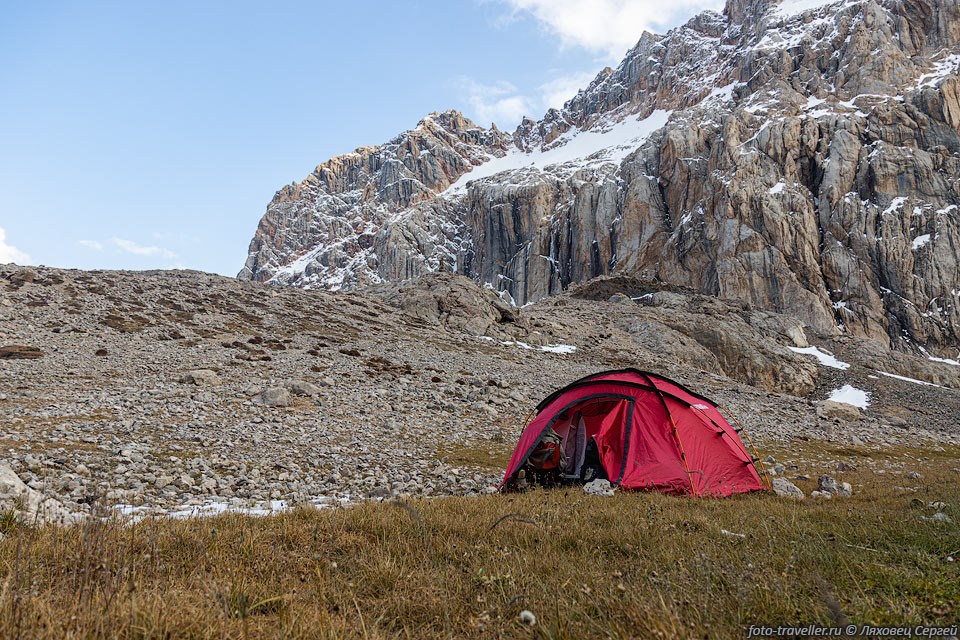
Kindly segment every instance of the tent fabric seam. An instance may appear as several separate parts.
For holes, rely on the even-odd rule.
[[[589,375],[575,381],[553,392],[537,405],[536,409],[538,413],[544,409],[554,400],[565,392],[583,384],[589,383],[620,382],[607,380],[599,381],[595,379],[610,375],[630,373],[640,375],[648,379],[653,384],[650,377],[654,377],[662,381],[673,385],[695,398],[708,402],[712,405],[717,406],[717,403],[711,399],[692,391],[682,384],[676,381],[656,373],[642,371],[634,368],[623,368],[625,369],[609,370]]]

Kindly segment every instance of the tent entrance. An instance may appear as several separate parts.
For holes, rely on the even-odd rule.
[[[560,472],[564,479],[574,481],[582,478],[585,465],[599,465],[612,482],[619,482],[622,476],[624,458],[632,420],[634,399],[620,395],[605,395],[599,394],[581,399],[562,409],[552,421],[552,428],[561,438],[567,466]]]

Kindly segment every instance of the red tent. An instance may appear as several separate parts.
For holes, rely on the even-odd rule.
[[[507,469],[502,486],[518,472],[546,433],[552,428],[562,439],[568,451],[574,438],[595,441],[601,465],[611,483],[625,489],[647,489],[670,493],[703,496],[724,496],[766,488],[754,465],[759,460],[750,455],[738,435],[742,430],[731,427],[713,402],[662,376],[631,369],[600,372],[578,380],[554,392],[537,406],[535,418],[524,429]]]

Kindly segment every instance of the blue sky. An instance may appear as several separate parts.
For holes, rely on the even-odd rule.
[[[721,9],[717,0],[676,0],[667,11],[651,0],[478,0],[386,2],[102,2],[0,3],[0,262],[83,268],[193,268],[233,276],[242,267],[253,231],[276,189],[306,176],[318,163],[359,146],[384,142],[432,111],[455,107],[480,124],[514,128],[523,114],[539,119],[548,106],[559,106],[606,65],[614,65],[646,29],[662,32],[704,8]]]

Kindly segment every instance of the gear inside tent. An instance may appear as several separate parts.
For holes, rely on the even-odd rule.
[[[663,376],[634,369],[624,369],[597,373],[578,380],[552,393],[537,406],[534,417],[525,427],[510,461],[501,487],[513,487],[521,476],[546,484],[588,482],[595,479],[606,479],[622,489],[656,491],[697,496],[723,496],[765,489],[769,484],[761,480],[761,473],[766,477],[755,451],[751,454],[741,440],[742,428],[730,426],[716,403]]]

